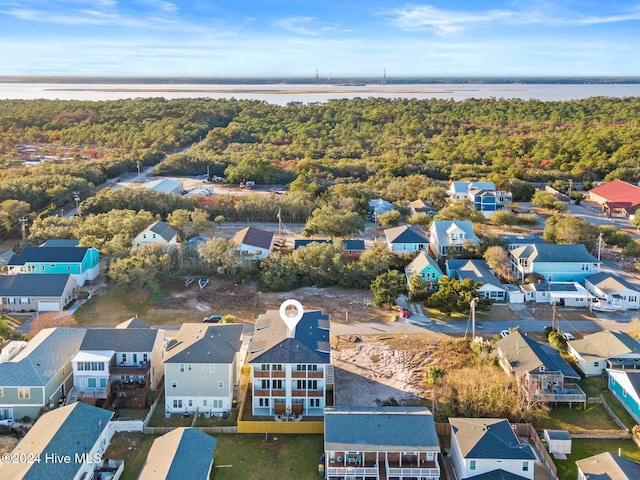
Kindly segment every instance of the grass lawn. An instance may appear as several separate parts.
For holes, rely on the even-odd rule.
[[[276,478],[286,480],[310,480],[318,478],[317,469],[318,461],[323,451],[323,437],[319,435],[269,435],[267,442],[264,436],[242,435],[219,435],[215,458],[216,466],[214,476],[215,480],[260,480],[268,478]]]
[[[105,458],[111,458],[116,460],[120,460],[124,459],[125,463],[124,471],[121,477],[122,480],[135,480],[145,460],[153,442],[158,437],[151,435],[144,435],[141,433],[122,432],[114,434],[109,447],[105,454]]]
[[[581,387],[589,397],[596,397],[603,396],[608,405],[622,422],[630,429],[637,423],[615,397],[608,389],[607,379],[600,376],[595,377],[590,377],[582,379],[579,383]]]
[[[466,322],[469,318],[469,314],[457,313],[452,313],[448,315],[443,313],[436,309],[431,308],[423,307],[423,310],[425,314],[430,320],[438,322],[444,322],[446,323],[454,321],[464,321]]]
[[[617,399],[610,390],[603,393],[603,396],[607,404],[620,420],[624,423],[627,428],[631,429],[637,423],[633,418]]]
[[[558,476],[560,480],[575,480],[577,477],[577,472],[576,461],[593,455],[608,451],[616,455],[621,447],[623,456],[640,463],[640,451],[636,445],[632,440],[591,439],[572,439],[572,451],[567,460],[553,460],[558,469]]]
[[[606,411],[602,405],[598,404],[587,404],[586,409],[581,405],[574,405],[570,408],[566,405],[560,405],[556,408],[551,408],[548,414],[537,416],[532,422],[536,428],[557,429],[569,430],[575,432],[593,430],[619,430],[618,426]]]

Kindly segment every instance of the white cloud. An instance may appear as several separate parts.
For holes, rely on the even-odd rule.
[[[607,24],[640,20],[640,8],[635,8],[618,14],[608,15],[586,15],[567,12],[554,12],[555,8],[547,9],[535,4],[521,10],[497,9],[478,12],[440,9],[429,5],[409,5],[404,7],[377,11],[377,15],[389,17],[392,24],[403,30],[409,31],[432,30],[439,35],[448,35],[469,28],[490,25],[516,25],[539,24],[549,26],[579,26],[599,24]]]
[[[283,29],[290,32],[302,35],[313,36],[318,34],[317,31],[307,27],[314,20],[312,17],[296,16],[281,19],[275,24]]]

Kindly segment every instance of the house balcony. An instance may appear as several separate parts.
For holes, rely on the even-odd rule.
[[[272,371],[271,373],[271,377],[274,378],[285,378],[286,372],[282,371]]]
[[[150,362],[140,362],[140,364],[133,366],[110,366],[110,376],[117,376],[121,377],[130,376],[146,377],[150,371]]]
[[[272,372],[268,371],[254,370],[253,374],[254,378],[268,378],[272,375],[269,374]]]
[[[255,389],[253,393],[254,397],[285,397],[285,390],[277,390],[259,389]]]
[[[324,378],[324,373],[321,371],[293,371],[291,376],[296,379],[301,378],[305,379],[306,378],[318,379],[319,378]]]
[[[419,478],[440,479],[440,469],[435,461],[421,460],[419,465],[415,456],[411,455],[402,455],[402,461],[393,457],[395,456],[389,456],[386,462],[387,478],[391,477],[410,478]]]
[[[324,391],[320,390],[292,390],[292,397],[323,397],[324,395]]]
[[[107,399],[110,393],[110,389],[106,388],[100,389],[90,389],[82,390],[77,392],[77,397],[79,400],[84,399],[92,399],[96,400],[101,399]]]
[[[536,389],[531,392],[531,396],[546,402],[575,403],[585,403],[587,400],[587,396],[579,386],[575,385],[566,385],[562,387],[556,386],[550,386],[542,390]]]

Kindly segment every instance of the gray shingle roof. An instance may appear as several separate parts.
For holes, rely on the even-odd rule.
[[[325,450],[353,450],[360,447],[365,449],[391,451],[433,450],[440,451],[439,442],[432,413],[426,407],[326,407],[324,416],[325,428]]]
[[[450,259],[447,262],[447,269],[452,271],[458,279],[463,280],[468,278],[475,282],[486,284],[490,284],[505,289],[498,279],[495,276],[487,264],[486,260],[464,260],[458,259],[454,260]]]
[[[42,330],[14,357],[9,361],[0,363],[0,386],[45,386],[55,375],[77,352],[84,337],[86,329],[78,328],[48,328]]]
[[[158,235],[168,242],[172,240],[177,234],[176,230],[168,224],[162,221],[158,221],[146,228],[145,231],[149,231],[154,233]]]
[[[570,341],[570,347],[584,358],[588,357],[603,358],[619,357],[630,354],[640,355],[640,342],[630,336],[624,332],[606,330],[586,335],[581,339]]]
[[[175,480],[191,479],[196,480],[208,480],[218,440],[194,428],[188,428],[180,427],[154,440],[144,466],[137,480],[154,480],[158,479]]]
[[[162,334],[160,330],[147,328],[128,328],[124,329],[112,328],[91,328],[86,331],[84,339],[81,344],[80,350],[87,351],[98,351],[135,352],[151,352],[158,335]]]
[[[233,240],[236,245],[242,244],[256,247],[264,249],[269,249],[272,244],[274,233],[269,231],[264,230],[253,227],[245,227],[239,231],[234,235]]]
[[[612,294],[627,289],[640,292],[640,286],[634,284],[619,276],[609,272],[601,272],[590,276],[584,279],[597,287],[602,291],[608,294]]]
[[[428,265],[432,266],[434,270],[442,276],[443,272],[437,262],[425,252],[421,251],[416,257],[405,269],[406,273],[410,275],[418,274],[424,270]]]
[[[242,324],[231,324],[209,325],[201,323],[184,323],[174,338],[167,343],[165,358],[163,363],[196,363],[219,364],[231,364],[240,348],[242,343],[242,333],[244,328]]]
[[[260,315],[256,323],[256,331],[249,347],[249,352],[247,358],[247,363],[287,363],[330,364],[329,327],[329,315],[324,314],[320,311],[305,311],[302,317],[295,328],[292,339],[287,337],[288,329],[277,310],[270,310],[264,314]]]
[[[549,346],[538,342],[518,331],[513,331],[511,334],[501,339],[497,343],[497,347],[503,355],[510,363],[513,370],[518,376],[522,375],[526,372],[533,372],[538,370],[540,366],[544,365],[546,371],[554,371],[561,372],[565,378],[578,379],[580,378],[579,374],[566,362],[558,352]]]
[[[576,461],[576,464],[581,472],[585,475],[586,480],[635,480],[640,478],[640,464],[626,458],[617,456],[609,452],[605,452]]]
[[[77,247],[80,241],[76,239],[49,239],[44,242],[40,247]]]
[[[0,275],[0,297],[14,296],[17,297],[59,297],[63,294],[68,283],[76,281],[68,274],[15,274],[11,275]]]
[[[517,247],[511,251],[512,256],[517,259],[528,259],[533,262],[545,262],[568,263],[584,262],[589,263],[601,263],[598,259],[589,253],[583,244],[557,244],[537,243],[532,245]]]
[[[527,478],[501,469],[491,471],[471,477],[466,477],[466,480],[524,480]]]
[[[55,409],[43,415],[14,449],[13,454],[34,455],[40,454],[41,462],[30,463],[7,463],[0,465],[0,478],[16,480],[22,479],[29,480],[72,479],[79,471],[82,463],[74,461],[76,454],[89,453],[102,433],[107,427],[113,412],[79,402],[70,405]],[[72,461],[68,463],[62,462],[44,462],[45,456],[53,454],[60,456],[69,455]]]
[[[522,460],[536,460],[530,445],[520,444],[507,419],[474,418],[449,418],[450,423],[462,456],[467,459],[499,459]]]
[[[139,319],[136,315],[130,319],[119,324],[114,327],[120,329],[135,328],[150,328],[150,325],[143,321]]]
[[[81,263],[90,247],[25,247],[20,254],[14,254],[8,262],[7,266],[19,266],[28,263]]]
[[[419,229],[413,226],[401,226],[385,229],[384,233],[388,243],[403,244],[428,243],[428,240],[425,234]]]

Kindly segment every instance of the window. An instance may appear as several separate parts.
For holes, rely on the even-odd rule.
[[[215,366],[214,364],[210,364],[209,367],[209,373],[215,373]]]
[[[202,370],[203,372],[207,372],[208,370],[208,366],[207,364],[203,364],[202,366]]]
[[[177,387],[177,383],[176,381],[172,381],[172,388],[176,388]]]
[[[582,265],[581,263],[581,270],[584,271],[588,271],[589,269],[589,264],[587,264],[583,263]]]
[[[189,399],[188,402],[188,406],[191,407],[193,406],[193,402],[192,399]]]
[[[0,398],[4,396],[3,388],[0,388]]]
[[[269,371],[270,369],[270,365],[266,364],[262,364],[261,366],[261,370],[264,371]]]
[[[121,355],[122,363],[126,363],[127,359],[127,357],[126,353],[122,353]]]
[[[283,387],[283,383],[281,379],[276,379],[272,381],[272,388],[281,390]]]
[[[148,355],[147,353],[143,353],[143,362],[146,362],[144,363],[148,362]]]
[[[522,470],[525,472],[529,470],[529,463],[528,461],[524,461],[522,466]]]
[[[272,370],[275,371],[282,371],[282,365],[280,364],[275,364],[272,366]]]
[[[269,389],[269,380],[265,379],[262,379],[261,382],[261,388],[264,389]]]
[[[259,402],[259,406],[264,407],[268,407],[269,405],[269,399],[267,398],[260,398]]]
[[[21,399],[30,399],[30,389],[28,388],[18,388],[18,398]]]
[[[223,388],[223,381],[218,381],[218,388]]]
[[[180,399],[174,399],[173,402],[173,409],[182,408],[182,400]]]
[[[93,388],[94,390],[97,386],[97,379],[95,378],[87,378],[88,388]]]
[[[185,365],[184,364],[180,364],[180,372],[183,373],[184,373],[185,369]]]
[[[206,408],[207,404],[207,399],[203,399],[203,406],[205,406]]]
[[[470,460],[470,470],[476,470],[476,460]]]
[[[107,378],[103,377],[99,379],[100,388],[106,388],[107,386]]]
[[[316,364],[311,364],[313,365],[309,365],[308,370],[311,371],[318,371],[318,365]]]
[[[192,364],[188,364],[187,366],[189,372],[190,371],[192,370]]]
[[[599,362],[594,362],[594,367],[598,367],[599,366]]]

